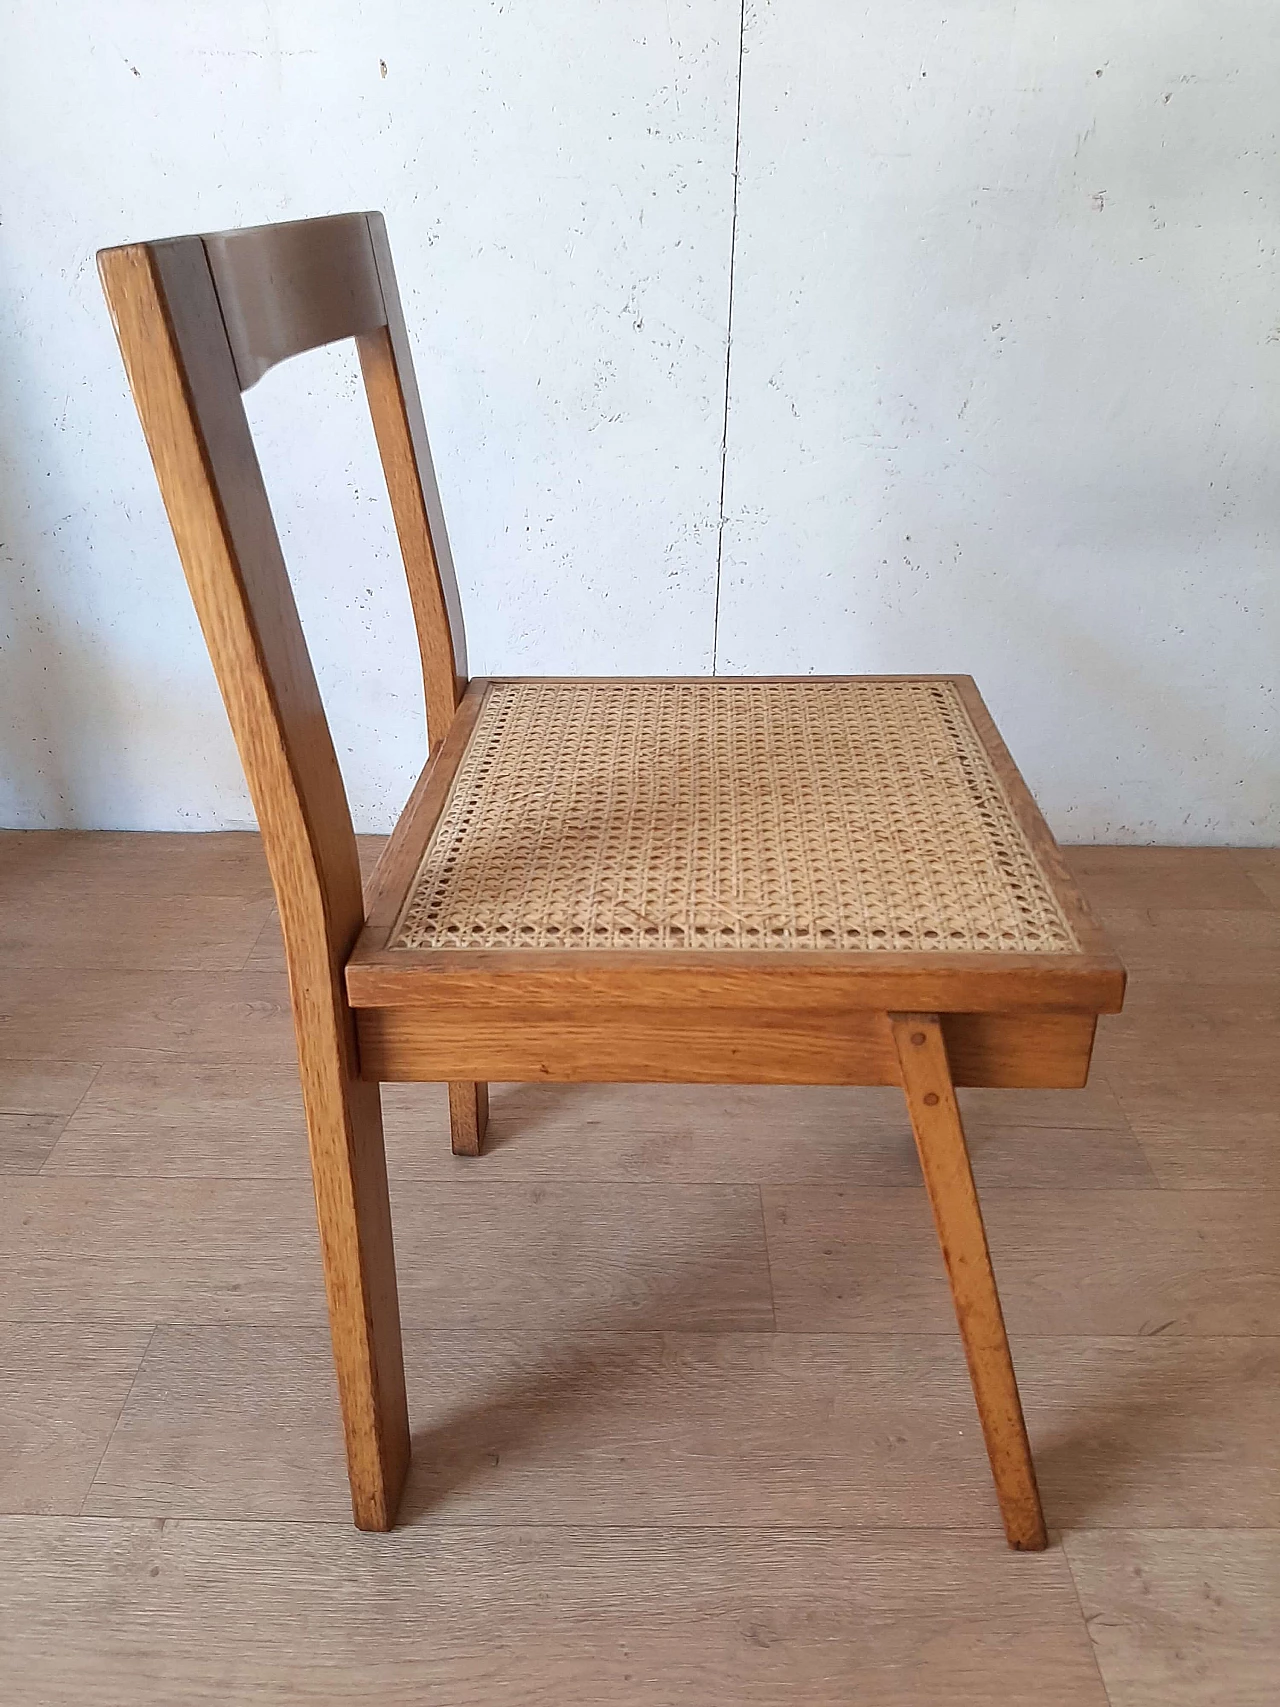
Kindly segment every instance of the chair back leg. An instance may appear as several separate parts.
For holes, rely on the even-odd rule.
[[[449,1108],[452,1150],[454,1154],[475,1157],[481,1155],[488,1119],[488,1085],[484,1082],[457,1081],[448,1083]]]
[[[379,1087],[350,1075],[341,1048],[299,1025],[299,1051],[333,1351],[343,1420],[354,1521],[362,1530],[385,1531],[392,1529],[411,1454]]]

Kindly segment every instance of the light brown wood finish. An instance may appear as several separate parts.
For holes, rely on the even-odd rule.
[[[489,1108],[488,1084],[482,1082],[452,1081],[448,1085],[448,1094],[451,1134],[451,1147],[454,1154],[477,1157],[481,1154],[488,1120]]]
[[[379,214],[354,214],[104,251],[101,272],[174,533],[244,763],[270,862],[287,962],[356,1521],[366,1528],[390,1527],[408,1463],[408,1426],[378,1083],[430,1079],[448,1083],[453,1151],[475,1157],[483,1146],[489,1080],[906,1085],[922,1155],[947,1184],[935,1207],[964,1253],[981,1230],[960,1134],[951,1085],[1072,1088],[1086,1083],[1097,1014],[1120,1009],[1125,978],[968,677],[887,678],[948,707],[950,736],[970,767],[950,798],[959,824],[978,786],[987,822],[1003,825],[1003,857],[1050,924],[1027,936],[1013,914],[998,934],[1037,952],[997,948],[989,929],[953,933],[975,952],[721,951],[408,950],[392,946],[399,920],[489,694],[512,686],[468,681],[461,608],[385,227]],[[363,895],[350,813],[239,394],[279,360],[344,336],[355,338],[412,598],[422,661],[429,741],[427,765]],[[980,1305],[959,1299],[995,1471],[1014,1544],[1039,1545],[1012,1462],[1008,1416],[1018,1403],[1005,1348],[1006,1391],[991,1369],[1000,1312],[988,1266]],[[890,1014],[931,1013],[928,1074],[944,1071],[953,1138],[920,1105]],[[224,1051],[265,1058],[277,1041],[269,1027]],[[255,953],[237,942],[231,961],[269,992],[271,973],[247,970]],[[904,737],[892,750],[900,767],[934,762]],[[850,678],[830,679],[871,701],[886,689]],[[897,940],[914,941],[923,924],[913,913]],[[741,789],[727,810],[746,811]],[[256,945],[258,916],[244,922]]]
[[[446,736],[467,683],[467,656],[460,598],[383,215],[375,211],[365,216],[382,296],[384,327],[356,341],[408,581],[422,660],[429,739],[433,749]]]
[[[125,362],[189,584],[232,724],[268,852],[286,948],[356,1523],[371,1529],[391,1526],[408,1462],[409,1443],[392,1238],[377,1087],[359,1078],[353,1028],[342,984],[343,966],[364,919],[358,862],[347,803],[240,397],[240,385],[204,247],[198,238],[105,252],[99,262]]]
[[[428,737],[434,748],[448,731],[465,684],[448,641],[449,631],[416,459],[408,430],[407,407],[386,327],[358,339],[361,367],[407,575],[421,653]]]
[[[506,1000],[441,1000],[434,1004],[356,1010],[362,1071],[385,1083],[474,1077],[516,1081],[887,1085],[901,1083],[885,1013],[875,1010],[769,1008],[767,986],[758,1005],[710,1006],[721,993],[710,979],[706,1005],[696,1005],[697,975],[676,1002],[610,1003],[607,1026],[587,993],[565,990],[558,1005],[537,992],[520,998],[517,978]],[[1086,1082],[1094,1029],[1091,1014],[947,1015],[944,1023],[958,1084],[1011,1088],[1076,1088]]]
[[[1009,1545],[1020,1550],[1042,1550],[1047,1544],[1047,1534],[996,1284],[939,1019],[933,1014],[895,1014],[890,1017],[907,1103],[952,1294]]]

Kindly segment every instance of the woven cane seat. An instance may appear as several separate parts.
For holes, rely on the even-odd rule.
[[[494,681],[490,686],[388,947],[395,949],[483,948],[915,951],[1077,953],[1072,929],[1011,807],[956,686],[946,679],[851,679],[837,680],[631,681]]]

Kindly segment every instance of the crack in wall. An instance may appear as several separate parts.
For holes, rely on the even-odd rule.
[[[742,93],[746,0],[741,0],[740,12],[735,123],[735,141],[728,290],[725,370],[717,540],[716,570],[713,620],[712,675],[718,674],[718,642],[725,519],[725,502],[734,294],[742,117]]]

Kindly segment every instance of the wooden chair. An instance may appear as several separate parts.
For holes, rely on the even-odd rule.
[[[468,680],[461,611],[385,230],[380,214],[355,214],[104,250],[99,267],[168,514],[245,767],[275,885],[288,964],[355,1521],[373,1531],[393,1526],[410,1450],[378,1082],[446,1081],[455,1151],[481,1153],[489,1080],[901,1084],[907,1100],[1010,1545],[1033,1550],[1047,1543],[1036,1479],[953,1086],[1076,1087],[1086,1083],[1097,1013],[1119,1011],[1125,980],[968,676],[719,679]],[[355,338],[409,583],[422,659],[430,756],[363,897],[348,805],[240,396],[274,363],[345,336]]]

